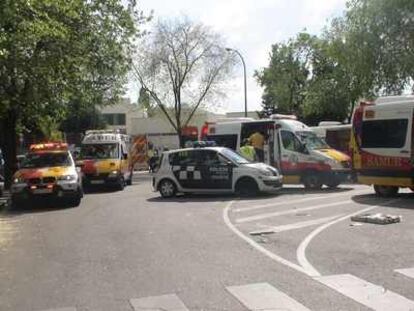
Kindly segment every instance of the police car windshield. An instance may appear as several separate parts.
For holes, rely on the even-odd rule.
[[[67,166],[71,166],[71,161],[67,153],[60,152],[56,153],[36,153],[27,155],[20,168],[35,168],[52,167]]]
[[[247,164],[251,163],[251,162],[242,156],[235,152],[230,149],[226,148],[221,151],[222,155],[233,162],[237,163],[238,164]]]
[[[88,144],[81,147],[80,156],[81,159],[114,159],[118,158],[118,151],[117,144]]]
[[[306,143],[306,146],[310,149],[324,149],[329,148],[329,147],[324,140],[318,137],[314,132],[308,131],[304,131],[300,132],[297,132],[302,141],[302,142]]]

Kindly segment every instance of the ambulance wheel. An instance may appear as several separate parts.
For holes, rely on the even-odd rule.
[[[397,195],[399,190],[399,187],[393,186],[388,186],[374,185],[374,189],[377,195],[381,197],[393,197]]]
[[[177,191],[174,182],[168,179],[163,179],[160,183],[158,187],[160,193],[163,198],[170,198],[175,196]]]
[[[340,184],[340,180],[337,178],[333,178],[329,180],[326,184],[326,186],[330,189],[336,189]]]
[[[246,197],[250,196],[254,196],[258,194],[259,191],[257,183],[253,179],[249,178],[243,178],[239,180],[238,180],[235,187],[235,190],[238,195]]]
[[[318,174],[316,173],[312,173],[305,175],[303,178],[303,183],[306,189],[316,190],[320,190],[322,187],[322,182]]]

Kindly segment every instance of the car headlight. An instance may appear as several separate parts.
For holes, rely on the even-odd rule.
[[[119,171],[115,170],[114,170],[110,172],[110,176],[113,177],[118,176],[119,175]]]
[[[62,175],[64,176],[59,176],[57,179],[60,181],[73,181],[77,179],[77,176],[75,175]]]
[[[13,183],[16,184],[25,184],[26,182],[26,180],[24,178],[20,177],[16,177],[15,179],[14,177]]]
[[[269,170],[265,169],[261,169],[260,172],[261,175],[266,176],[273,176],[273,172]]]

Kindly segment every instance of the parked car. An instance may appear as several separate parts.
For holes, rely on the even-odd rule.
[[[165,152],[161,155],[160,164],[153,177],[153,185],[154,191],[159,191],[162,197],[171,197],[175,196],[177,192],[184,193],[230,193],[235,192],[241,195],[253,195],[259,192],[271,192],[279,190],[282,186],[282,178],[277,169],[263,163],[253,163],[243,157],[230,149],[222,147],[207,147],[205,148],[188,148]]]

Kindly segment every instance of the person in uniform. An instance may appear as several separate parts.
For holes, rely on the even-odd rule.
[[[249,138],[249,140],[251,144],[254,148],[256,153],[257,160],[260,162],[264,162],[264,145],[265,139],[263,134],[258,131],[254,132]]]
[[[255,148],[252,146],[251,145],[249,139],[245,139],[243,142],[243,146],[240,148],[240,152],[242,156],[251,161],[255,161],[256,159],[256,155]]]

